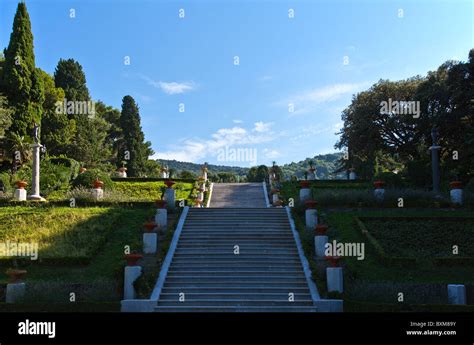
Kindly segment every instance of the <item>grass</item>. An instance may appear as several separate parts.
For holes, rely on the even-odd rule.
[[[44,255],[66,256],[71,257],[76,255],[93,254],[92,261],[86,265],[45,265],[35,261],[25,261],[23,267],[28,271],[27,280],[35,282],[68,283],[90,283],[106,280],[113,284],[121,281],[125,246],[129,246],[133,250],[141,250],[142,223],[154,214],[155,209],[97,208],[57,208],[43,207],[37,208],[9,207],[0,209],[2,221],[0,227],[0,240],[13,239],[24,241],[38,241],[40,249],[40,258]],[[4,262],[0,264],[0,271],[4,272],[11,265]],[[0,283],[6,283],[6,275],[0,274]],[[14,225],[16,221],[20,221],[20,225]]]
[[[114,182],[114,190],[121,193],[127,201],[153,201],[161,199],[162,193],[161,189],[165,186],[163,181],[155,182],[132,182],[124,181],[122,182]],[[194,183],[182,182],[177,182],[174,186],[176,193],[176,200],[180,200],[182,199],[190,201],[194,187]]]
[[[388,267],[381,264],[374,250],[356,227],[354,220],[355,217],[430,217],[434,218],[450,216],[462,218],[472,216],[469,212],[462,211],[450,212],[434,210],[419,211],[403,210],[382,210],[378,211],[350,212],[327,212],[327,221],[330,226],[328,233],[330,240],[336,240],[340,242],[365,242],[365,260],[358,260],[354,258],[344,258],[344,262],[350,274],[354,279],[366,281],[379,282],[434,283],[474,283],[474,267],[467,266],[441,267],[428,264],[418,266],[396,267]],[[414,251],[418,250],[418,255],[424,255],[421,248],[430,246],[431,239],[429,233],[424,233],[427,234],[415,243],[410,244]],[[407,236],[406,231],[400,238],[401,243],[398,250],[402,250],[406,239],[401,237]],[[412,236],[419,229],[411,229]],[[382,222],[377,225],[382,228],[385,226]],[[387,224],[393,224],[393,220],[389,220]],[[391,240],[393,246],[396,238]]]
[[[380,203],[375,199],[374,194],[373,187],[363,183],[357,184],[342,184],[338,187],[331,187],[327,188],[323,182],[319,186],[317,181],[311,183],[312,198],[317,201],[321,207],[366,207],[389,208],[395,208],[399,207],[399,198],[403,198],[403,208],[438,208],[442,207],[446,208],[451,207],[450,199],[448,194],[444,194],[441,198],[435,198],[435,195],[430,191],[420,189],[404,188],[400,189],[392,188],[386,188],[384,201]],[[281,188],[281,195],[286,200],[292,197],[295,201],[299,200],[299,187],[297,183],[293,182],[283,182]],[[465,207],[470,208],[474,207],[474,196],[472,193],[464,192]]]
[[[448,257],[453,256],[453,245],[457,245],[459,249],[459,256],[474,257],[474,218],[458,220],[454,219],[421,219],[417,218],[396,220],[397,219],[369,218],[362,218],[362,220],[368,230],[382,246],[386,254],[390,256],[410,257],[419,258]]]
[[[153,202],[162,198],[162,190],[165,186],[164,181],[151,181],[122,180],[113,182],[113,189],[104,189],[104,197],[103,201],[112,202]],[[70,191],[55,191],[49,194],[47,198],[48,201],[59,201],[68,200],[72,197],[77,199],[92,200],[89,188],[77,188]],[[194,183],[188,182],[177,182],[174,186],[176,193],[176,200],[187,200],[189,205],[191,198],[194,188]]]

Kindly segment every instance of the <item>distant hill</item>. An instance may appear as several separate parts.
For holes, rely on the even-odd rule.
[[[337,162],[343,154],[341,153],[335,153],[331,154],[318,155],[312,158],[308,158],[298,162],[294,162],[280,166],[286,179],[296,176],[300,178],[304,177],[304,173],[309,167],[309,161],[312,160],[316,169],[316,174],[318,179],[346,179],[344,172],[336,175],[333,174],[337,167]],[[174,160],[167,160],[159,159],[158,162],[163,166],[167,166],[175,170],[175,174],[179,174],[183,170],[192,172],[196,175],[200,175],[202,164],[198,164],[187,162],[182,162]],[[209,164],[208,167],[209,172],[214,173],[231,172],[239,176],[245,176],[250,168],[230,166]]]
[[[201,170],[202,164],[191,163],[189,162],[183,162],[174,160],[170,160],[158,159],[158,163],[162,166],[168,166],[169,169],[174,169],[177,174],[183,170],[191,172],[197,175],[201,175]],[[231,166],[217,165],[208,164],[208,172],[214,173],[231,172],[239,176],[246,176],[247,172],[248,172],[249,168]]]
[[[337,161],[342,157],[343,153],[335,153],[331,154],[317,155],[311,158],[307,158],[304,160],[295,163],[293,162],[289,164],[282,165],[281,168],[285,178],[291,178],[292,176],[296,176],[299,178],[304,178],[304,172],[308,170],[309,166],[309,161],[312,160],[316,169],[316,173],[317,179],[345,179],[346,177],[345,173],[334,174],[334,171],[336,171],[338,166]]]

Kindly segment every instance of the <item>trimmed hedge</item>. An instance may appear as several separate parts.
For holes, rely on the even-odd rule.
[[[59,304],[47,303],[24,304],[18,303],[13,304],[7,303],[0,303],[0,312],[120,312],[120,302],[76,302],[72,303],[63,303]]]

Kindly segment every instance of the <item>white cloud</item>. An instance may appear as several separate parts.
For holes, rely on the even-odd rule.
[[[165,93],[171,95],[176,94],[180,94],[191,91],[196,90],[197,86],[194,81],[178,82],[172,82],[156,81],[144,75],[140,75],[140,78],[148,83],[149,85],[162,90]]]
[[[262,150],[264,157],[264,158],[269,159],[273,159],[277,158],[281,156],[280,152],[276,150],[273,150],[266,148]]]
[[[239,119],[234,119],[233,122],[235,124],[239,124],[243,123],[243,121]]]
[[[253,130],[257,132],[262,133],[270,131],[270,128],[273,124],[273,122],[265,123],[261,121],[254,123],[254,127],[255,126]]]
[[[163,91],[167,94],[181,94],[195,89],[195,86],[193,82],[186,82],[182,83],[174,82],[166,83],[168,82],[159,82],[159,85],[162,90]]]
[[[288,107],[289,103],[294,105],[294,112],[290,113],[290,115],[295,115],[307,113],[315,110],[318,105],[324,104],[336,101],[340,99],[344,96],[350,95],[361,91],[372,84],[368,82],[363,82],[359,83],[344,83],[329,85],[295,94],[282,101],[277,102],[276,105]]]
[[[273,79],[273,76],[269,75],[265,75],[261,77],[258,80],[261,82],[269,81]]]
[[[274,136],[267,132],[261,132],[249,131],[241,127],[236,126],[231,128],[222,128],[211,134],[210,139],[190,138],[183,139],[179,144],[167,151],[162,152],[158,152],[151,158],[158,159],[173,159],[190,162],[195,162],[203,159],[209,156],[216,157],[221,149],[227,147],[256,149],[256,145],[274,140]]]

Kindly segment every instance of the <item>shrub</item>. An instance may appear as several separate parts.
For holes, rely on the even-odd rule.
[[[92,188],[94,181],[98,178],[104,182],[104,189],[113,189],[114,185],[109,175],[97,169],[90,169],[83,173],[78,175],[72,182],[72,187],[77,187],[81,186],[87,188]]]
[[[394,187],[399,188],[404,186],[404,182],[402,178],[399,174],[397,174],[390,172],[382,172],[373,177],[373,181],[380,180],[384,181],[387,187]]]
[[[0,185],[3,185],[3,191],[6,193],[11,193],[13,190],[13,186],[11,182],[11,175],[5,172],[4,173],[0,173]],[[0,193],[2,190],[1,189],[0,187]]]

